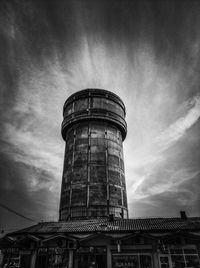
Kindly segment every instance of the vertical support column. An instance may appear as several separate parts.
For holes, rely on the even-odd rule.
[[[119,173],[120,179],[121,192],[122,204],[123,208],[124,206],[124,197],[123,193],[124,189],[123,191],[122,177],[121,174],[121,169]],[[124,209],[122,208],[121,214],[122,212],[122,218],[124,218]]]
[[[37,253],[37,249],[34,249],[34,250],[31,255],[30,268],[35,268],[36,262]]]
[[[200,261],[200,245],[199,241],[196,245],[198,256]]]
[[[0,251],[0,267],[3,267],[4,256],[5,256],[3,252],[2,251],[1,249]]]
[[[91,161],[90,163],[91,156],[90,158],[91,148],[91,127],[89,122],[88,124],[88,149],[87,164],[87,200],[86,204],[87,212],[87,216],[88,216],[89,200],[90,190],[89,192],[90,188],[89,190],[90,184],[90,169]]]
[[[112,268],[112,256],[111,252],[110,245],[107,245],[107,268]]]
[[[69,268],[73,268],[73,250],[69,250],[69,262],[68,265],[69,263]]]
[[[152,245],[152,249],[153,253],[152,251],[153,263],[153,267],[155,268],[159,268],[159,258],[158,260],[159,257],[157,251],[157,245],[155,244]]]
[[[107,215],[111,214],[110,213],[109,209],[110,205],[110,199],[109,186],[109,182],[108,167],[108,134],[107,136],[108,130],[107,126],[106,124],[105,135],[105,141],[106,145],[105,143],[106,149],[106,180],[107,186],[106,184],[107,190]]]
[[[72,149],[73,147],[72,151],[73,149],[72,154],[72,171],[73,173],[74,165],[74,161],[75,149],[76,135],[76,127],[73,131],[73,145]]]
[[[75,150],[76,134],[76,129],[74,129],[73,132],[73,145],[72,149],[73,147],[72,152],[72,173],[74,169],[74,158]],[[70,215],[70,219],[73,215],[71,215],[73,210],[71,208],[72,192],[73,192],[72,187],[70,187],[70,191],[69,204],[68,214]],[[74,102],[73,104],[73,110],[74,108]]]
[[[88,216],[89,205],[90,191],[90,165],[91,165],[90,161],[91,157],[90,158],[91,148],[91,129],[89,121],[88,124],[88,148],[87,165],[87,193],[86,210],[86,215]],[[90,97],[91,95],[89,91],[88,106],[88,114],[90,114],[91,104],[91,97]]]

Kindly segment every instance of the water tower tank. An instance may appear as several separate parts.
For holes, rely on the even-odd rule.
[[[60,203],[60,220],[107,217],[111,214],[119,218],[128,218],[127,199],[124,171],[123,148],[122,143],[126,136],[127,131],[125,119],[125,107],[121,99],[115,94],[109,91],[100,89],[86,89],[77,92],[69,97],[65,102],[63,111],[62,136],[66,143]]]

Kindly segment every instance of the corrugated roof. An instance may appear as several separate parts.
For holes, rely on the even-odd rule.
[[[191,217],[184,220],[180,218],[157,218],[135,219],[115,219],[112,223],[107,219],[99,219],[81,220],[62,222],[42,222],[27,228],[18,231],[11,234],[22,233],[36,234],[51,233],[76,233],[101,232],[129,232],[142,231],[146,232],[150,231],[153,232],[176,231],[180,230],[184,231],[200,231],[200,217]]]

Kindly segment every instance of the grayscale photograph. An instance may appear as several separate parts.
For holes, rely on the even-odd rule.
[[[188,0],[0,0],[0,7],[0,268],[200,268],[200,1]]]

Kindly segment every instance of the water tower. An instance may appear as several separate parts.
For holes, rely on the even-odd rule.
[[[60,221],[72,219],[102,218],[111,215],[118,218],[127,218],[128,214],[126,188],[124,171],[123,148],[122,143],[127,135],[127,129],[125,119],[125,106],[121,99],[115,94],[109,91],[98,89],[86,89],[75,93],[66,100],[63,110],[62,136],[66,143],[60,203]]]

